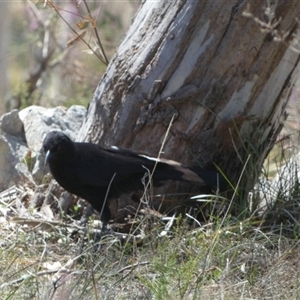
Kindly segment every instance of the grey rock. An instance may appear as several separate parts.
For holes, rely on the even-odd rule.
[[[35,186],[36,184],[34,179],[32,175],[29,171],[27,165],[24,163],[20,162],[16,164],[15,168],[18,173],[19,178],[17,179],[22,182],[27,182],[29,181],[33,185]]]
[[[17,136],[24,136],[24,132],[23,123],[19,117],[19,114],[17,109],[12,110],[12,111],[5,114],[1,116],[0,121],[0,126],[1,130],[12,135]]]
[[[44,164],[45,160],[45,156],[44,153],[41,152],[43,151],[39,151],[36,155],[34,165],[32,171],[32,175],[34,178],[38,183],[42,182],[42,180],[44,176],[48,171],[49,173],[48,166]]]
[[[75,140],[86,113],[86,108],[76,105],[67,109],[63,107],[52,108],[48,109],[40,106],[31,106],[20,111],[15,110],[3,115],[0,119],[0,191],[4,190],[23,181],[35,183],[41,183],[44,176],[48,171],[47,166],[44,165],[44,153],[42,147],[43,140],[48,132],[55,130],[62,131]]]
[[[31,106],[20,111],[19,116],[22,121],[24,125],[25,134],[28,147],[32,150],[36,152],[40,151],[42,144],[43,140],[48,132],[55,130],[63,131],[66,134],[72,139],[75,139],[83,121],[83,119],[86,113],[86,110],[83,106],[75,105],[67,109],[61,106],[54,108],[46,108],[39,106]]]
[[[28,181],[28,179],[31,181],[31,178],[28,178],[28,172],[29,171],[25,171],[27,168],[23,162],[24,157],[25,157],[29,150],[25,145],[21,143],[19,139],[9,135],[0,135],[0,154],[1,152],[0,159],[0,191],[4,190],[13,185],[23,182],[24,180]],[[18,165],[22,163],[22,166]]]
[[[42,145],[44,139],[48,132],[55,130],[64,131],[71,139],[75,139],[80,128],[86,113],[86,110],[83,106],[75,105],[68,109],[62,106],[54,108],[46,108],[39,106],[31,106],[20,111],[19,115],[24,125],[25,135],[28,147],[30,149],[34,151],[33,157],[35,158],[35,162],[32,173],[35,180],[40,183],[48,170],[44,164],[44,155]]]

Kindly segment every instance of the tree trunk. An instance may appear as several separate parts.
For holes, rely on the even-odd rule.
[[[145,1],[140,8],[131,27],[112,60],[95,93],[86,118],[79,135],[79,139],[117,145],[157,155],[172,117],[175,116],[164,150],[164,156],[181,162],[186,165],[194,165],[209,166],[215,163],[235,187],[244,167],[247,185],[242,185],[248,191],[252,186],[265,158],[282,126],[285,109],[294,83],[299,73],[299,55],[288,48],[298,27],[295,18],[300,14],[300,2],[281,0],[275,9],[276,19],[283,18],[276,27],[278,34],[287,33],[286,42],[277,43],[272,40],[274,32],[261,32],[261,26],[251,18],[242,16],[248,1],[206,1],[173,0],[169,1]],[[250,10],[257,18],[268,21],[264,13],[267,1],[250,1]]]

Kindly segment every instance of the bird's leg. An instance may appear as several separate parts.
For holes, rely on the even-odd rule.
[[[108,226],[108,222],[104,221],[102,221],[101,233],[104,233],[110,229],[106,226]]]
[[[105,205],[102,209],[102,211],[100,217],[102,224],[101,233],[102,237],[103,235],[112,234],[114,233],[113,230],[108,227],[108,223],[111,218],[111,213],[109,207],[108,207]]]
[[[110,212],[109,208],[105,207],[104,207],[102,212],[102,216],[101,219],[102,225],[100,233],[99,232],[94,233],[94,238],[95,244],[94,249],[95,247],[95,252],[99,251],[102,237],[105,235],[115,233],[109,228],[108,227],[108,222],[110,218]],[[89,218],[92,214],[96,212],[90,203],[87,207],[85,211],[85,212],[80,221],[80,225],[85,227],[84,236],[85,237],[87,233],[87,228],[86,226]]]
[[[94,212],[94,210],[91,204],[88,204],[88,205],[83,216],[81,217],[80,221],[80,225],[82,226],[86,226],[87,223],[89,218]]]

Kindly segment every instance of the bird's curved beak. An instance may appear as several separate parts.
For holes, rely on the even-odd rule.
[[[50,155],[50,150],[48,150],[46,154],[44,164],[46,165],[48,162]]]

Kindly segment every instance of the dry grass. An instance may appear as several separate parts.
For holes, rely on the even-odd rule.
[[[0,219],[0,275],[1,299],[296,299],[300,293],[299,280],[300,276],[299,243],[297,239],[283,235],[284,230],[272,232],[270,227],[263,227],[264,223],[256,218],[240,221],[234,219],[229,216],[225,219],[217,219],[212,223],[193,229],[187,223],[187,219],[178,215],[165,236],[161,234],[165,229],[165,223],[157,217],[145,216],[138,221],[145,225],[138,227],[134,234],[123,238],[107,235],[102,238],[99,246],[95,246],[95,228],[90,224],[84,239],[83,229],[71,222],[66,223],[48,222],[34,210],[24,213],[24,208],[13,210],[14,204],[20,195],[16,194],[14,198],[1,204],[1,212],[7,216]],[[17,215],[22,211],[22,218],[9,217],[9,214]]]
[[[0,277],[1,299],[160,299],[300,299],[300,247],[299,242],[300,196],[298,172],[300,160],[294,159],[281,170],[272,182],[262,179],[257,189],[258,193],[253,193],[253,201],[261,203],[249,219],[237,219],[228,214],[218,217],[214,215],[208,223],[197,226],[197,222],[191,226],[192,217],[175,215],[173,219],[162,218],[160,214],[140,214],[136,216],[136,224],[129,235],[106,235],[100,241],[95,234],[100,226],[96,221],[90,222],[86,231],[69,218],[64,221],[53,216],[47,207],[39,211],[29,208],[33,193],[31,188],[26,186],[10,189],[0,194]],[[218,201],[216,196],[210,201]]]

